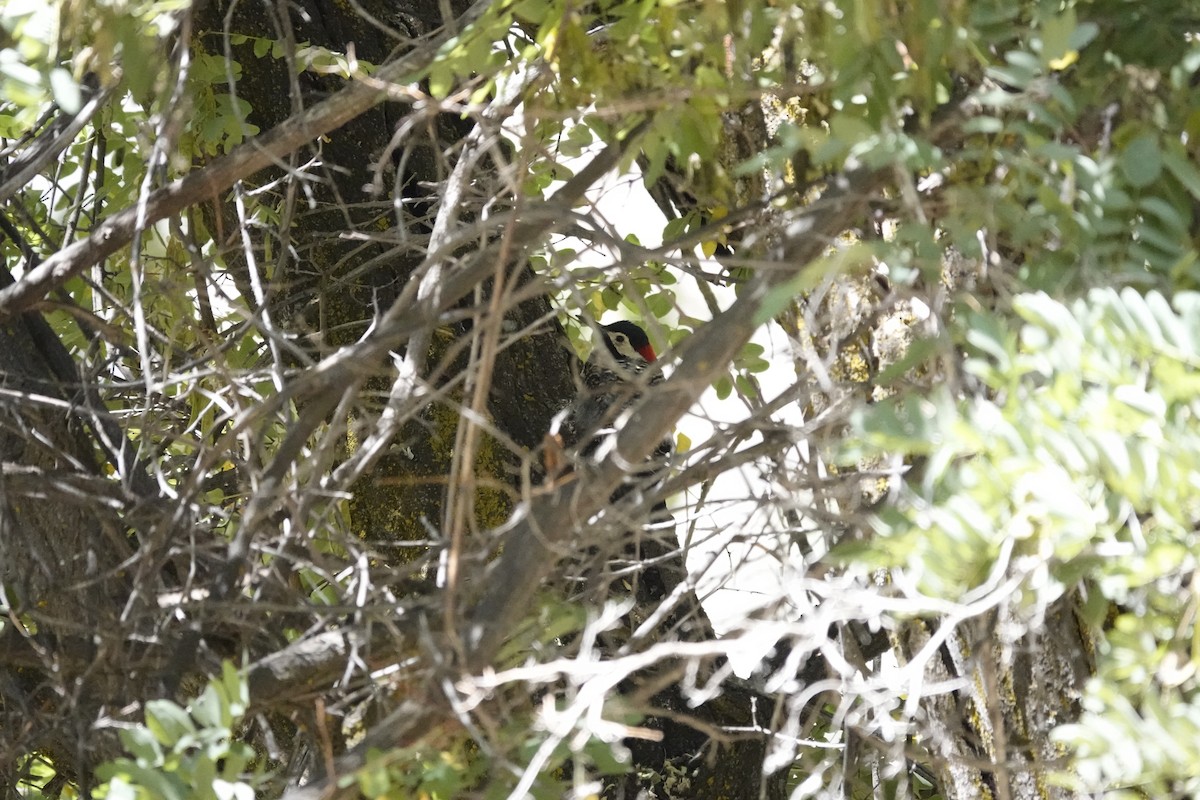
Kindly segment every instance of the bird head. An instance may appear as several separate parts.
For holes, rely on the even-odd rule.
[[[626,321],[620,321],[602,327],[604,342],[611,356],[620,364],[635,365],[641,362],[648,364],[656,361],[656,355],[645,331],[636,324]]]

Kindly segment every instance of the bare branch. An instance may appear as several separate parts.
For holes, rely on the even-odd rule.
[[[620,434],[616,449],[605,460],[517,511],[520,516],[508,534],[504,551],[489,575],[482,596],[471,611],[462,646],[468,671],[478,674],[486,670],[520,618],[527,612],[535,589],[554,568],[565,545],[575,537],[587,541],[589,527],[605,522],[592,518],[600,514],[627,472],[623,465],[642,462],[707,387],[723,372],[760,323],[759,317],[772,292],[797,274],[794,270],[763,271],[732,307],[692,336],[680,350],[674,374],[648,394],[649,402],[642,402]],[[854,224],[884,176],[871,171],[848,174],[814,204],[798,211],[781,246],[784,263],[804,266],[820,255],[837,234]],[[361,767],[369,750],[408,745],[448,712],[442,705],[406,703],[372,728],[363,742],[336,762],[336,769],[342,773]],[[341,789],[332,781],[315,783],[287,792],[285,800],[351,797],[358,788]]]
[[[540,501],[534,503],[527,518],[510,534],[510,544],[502,555],[473,614],[467,636],[468,669],[480,670],[490,662],[501,642],[527,608],[533,592],[557,561],[555,553],[585,522],[602,510],[626,473],[625,465],[643,462],[691,406],[731,362],[761,322],[760,316],[773,291],[794,276],[794,272],[782,268],[761,273],[730,308],[695,333],[681,348],[673,375],[648,395],[651,402],[642,402],[618,437],[616,451],[599,466]],[[782,264],[806,265],[823,252],[836,234],[850,226],[861,212],[881,178],[877,173],[852,173],[811,206],[798,212],[788,229],[788,237],[782,244]]]
[[[430,63],[441,45],[451,37],[453,28],[444,28],[404,56],[380,69],[370,83],[352,82],[329,98],[296,115],[267,133],[243,144],[231,153],[153,193],[142,203],[125,209],[108,218],[87,237],[66,247],[26,274],[14,285],[0,290],[0,319],[22,312],[69,279],[114,253],[133,239],[140,226],[150,225],[193,204],[220,194],[241,180],[270,165],[309,142],[335,130],[391,96],[380,84],[401,83]],[[490,0],[477,0],[456,22],[460,28],[476,20],[490,4]]]

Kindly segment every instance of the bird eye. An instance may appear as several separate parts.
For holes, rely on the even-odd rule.
[[[616,342],[625,343],[626,339],[625,335],[621,334],[617,334],[614,338]]]

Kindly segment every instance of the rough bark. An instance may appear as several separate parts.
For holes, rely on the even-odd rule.
[[[868,172],[836,177],[819,204],[779,217],[777,229],[737,238],[736,244],[781,266],[749,282],[736,303],[682,346],[674,373],[620,432],[616,455],[557,484],[536,485],[543,434],[574,393],[573,358],[552,318],[549,300],[522,257],[552,223],[517,213],[504,228],[457,239],[431,259],[444,190],[475,125],[454,114],[429,113],[365,89],[343,117],[312,127],[313,103],[345,90],[340,79],[297,72],[286,59],[254,57],[255,40],[303,41],[379,64],[442,25],[443,2],[303,2],[288,4],[208,4],[197,19],[198,46],[223,53],[227,33],[249,37],[230,52],[243,68],[236,91],[252,105],[252,119],[279,148],[219,161],[220,168],[155,195],[149,206],[155,219],[202,199],[212,203],[208,220],[247,299],[254,297],[252,268],[271,276],[263,305],[249,311],[273,316],[294,368],[272,408],[294,402],[300,408],[231,541],[202,530],[203,544],[188,556],[216,602],[144,614],[139,622],[162,624],[144,646],[124,639],[138,627],[117,622],[132,597],[155,612],[160,579],[185,596],[173,542],[194,520],[165,511],[130,538],[130,516],[105,516],[68,503],[44,504],[29,475],[51,475],[63,486],[96,480],[100,471],[59,353],[48,355],[43,321],[11,313],[122,243],[137,216],[132,209],[11,291],[0,286],[0,369],[4,376],[0,436],[0,566],[13,610],[38,621],[37,636],[6,626],[0,639],[5,729],[55,692],[58,714],[79,724],[7,741],[0,756],[55,745],[55,762],[86,772],[89,727],[103,702],[121,706],[145,698],[182,675],[210,672],[219,656],[249,653],[254,700],[269,709],[303,705],[335,688],[353,658],[371,668],[419,655],[451,677],[485,673],[570,549],[625,529],[611,499],[632,464],[640,463],[738,353],[786,283],[858,220],[882,179]],[[984,691],[932,698],[923,705],[946,792],[959,797],[1058,797],[1043,787],[1041,764],[1054,759],[1044,735],[1073,705],[1086,669],[1087,638],[1064,600],[1049,616],[1041,640],[1001,644],[990,630],[964,626],[930,664],[930,679],[961,678]],[[330,473],[357,456],[375,422],[395,400],[403,418],[392,448],[335,491],[349,492],[352,534],[367,546],[435,540],[473,581],[437,586],[416,574],[388,585],[413,613],[398,624],[391,606],[345,615],[312,611],[294,585],[299,566],[326,558],[312,542],[280,532],[309,530],[327,509],[314,491],[285,493],[286,481],[303,470],[304,443],[323,424],[346,432]],[[659,741],[633,740],[636,770],[613,790],[703,800],[782,797],[782,777],[760,779],[766,738],[712,735],[723,728],[747,729],[770,714],[752,694],[732,691],[694,710],[676,681],[662,688],[648,669],[622,687],[629,695],[650,694]],[[336,756],[339,773],[361,767],[370,748],[408,745],[456,720],[425,683],[383,698],[388,706],[358,747]],[[322,135],[287,165],[294,171],[315,157],[303,202],[294,183],[263,197],[284,219],[269,244],[247,235],[236,203],[217,195],[238,180],[260,187],[285,174],[276,168],[249,175]],[[492,162],[482,158],[460,219],[467,224],[484,201],[515,207]],[[561,208],[570,208],[585,186],[621,159],[616,149],[596,158],[598,173],[563,191]],[[394,356],[414,367],[414,390],[398,392]],[[316,781],[292,797],[356,792]],[[390,151],[395,132],[410,122],[417,126],[398,157]],[[928,628],[913,626],[906,646],[910,655],[928,642]],[[446,503],[451,489],[467,497],[465,522]],[[131,586],[122,569],[139,547],[138,577]],[[370,567],[398,573],[406,558],[395,556]],[[287,625],[309,631],[288,645],[280,630]],[[747,204],[761,199],[762,187],[747,187]],[[526,500],[519,516],[508,518],[516,497]],[[503,550],[481,535],[501,531]]]
[[[124,690],[128,655],[116,624],[130,589],[130,574],[124,567],[136,546],[113,510],[125,504],[121,489],[103,479],[89,435],[86,401],[66,350],[38,314],[9,317],[0,327],[0,576],[8,619],[0,633],[0,651],[8,655],[0,664],[0,785],[15,786],[12,757],[39,749],[53,754],[70,774],[85,776],[93,747],[101,740],[86,729],[105,701]],[[0,275],[7,284],[11,280],[5,270]]]
[[[923,726],[944,797],[957,799],[982,798],[989,800],[1068,800],[1079,795],[1053,783],[1050,775],[1063,767],[1062,755],[1048,738],[1053,727],[1078,717],[1083,686],[1092,671],[1090,634],[1075,612],[1076,597],[1068,595],[1049,608],[1043,624],[1015,641],[1006,641],[1002,631],[1024,628],[1029,621],[1017,619],[1010,611],[994,612],[958,625],[927,662],[923,674],[929,686],[960,686],[952,691],[928,691],[922,700]],[[910,658],[940,639],[938,627],[948,621],[912,622],[906,632],[903,653]]]
[[[438,199],[470,124],[443,114],[427,123],[428,136],[405,153],[400,184],[405,211],[395,214],[389,198],[368,190],[378,185],[376,168],[396,130],[412,112],[408,106],[387,102],[347,125],[319,147],[325,181],[314,189],[321,206],[296,218],[287,233],[294,256],[279,261],[273,305],[288,328],[307,340],[316,358],[322,350],[354,341],[372,322],[375,309],[386,308],[399,296],[427,255],[422,247],[406,247],[396,228],[418,241],[432,230]],[[537,451],[552,419],[575,394],[571,352],[550,316],[546,296],[537,293],[521,302],[505,303],[505,330],[522,332],[498,352],[486,408],[500,438],[488,437],[475,462],[476,473],[503,480],[521,493],[521,475],[539,471]],[[429,407],[399,432],[404,452],[384,456],[355,487],[351,510],[355,532],[364,538],[424,539],[441,526],[459,419],[454,408],[468,401],[461,393],[451,393],[444,404]],[[699,752],[710,749],[721,756],[701,760],[687,797],[757,797],[763,743],[739,741],[717,748],[706,747],[707,737],[680,721],[665,721],[669,735],[660,746],[637,752],[639,768],[663,774],[666,764],[691,762]],[[340,51],[352,40],[358,58],[379,62],[395,43],[343,6],[313,2],[304,5],[308,23],[293,17],[293,38]],[[265,130],[295,111],[297,99],[280,91],[291,81],[285,65],[254,60],[247,45],[233,53],[245,66],[237,91],[255,108],[250,120]],[[477,331],[466,323],[433,338],[425,362],[440,370],[440,385],[452,384],[470,365],[463,347]],[[439,3],[367,4],[365,10],[379,18],[402,21],[409,35],[422,35],[439,22]],[[278,39],[284,31],[279,18],[270,23],[245,4],[233,16],[228,32]],[[475,502],[481,528],[500,525],[510,506],[506,499],[480,493]],[[707,725],[747,724],[746,709],[728,703],[699,711]],[[509,290],[533,287],[533,278],[519,261],[498,273]],[[337,80],[304,78],[299,99],[337,89]],[[537,584],[513,585],[504,574],[495,574],[485,584],[501,594],[523,593]],[[365,384],[367,391],[387,392],[391,362],[380,360],[381,375]],[[681,716],[695,713],[668,690],[657,698]],[[495,278],[481,283],[476,302],[485,307],[495,289]],[[200,29],[216,32],[224,25],[215,7]],[[220,216],[227,230],[237,231],[236,218],[227,205]],[[487,626],[502,637],[509,624],[495,621]],[[479,173],[497,192],[504,191],[485,170]],[[346,233],[353,231],[365,242],[345,243]],[[385,162],[380,168],[390,181],[392,165]],[[490,607],[486,598],[476,608]]]

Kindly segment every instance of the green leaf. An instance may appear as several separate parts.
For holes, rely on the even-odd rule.
[[[643,139],[643,150],[646,154],[649,161],[649,167],[644,171],[643,180],[647,187],[653,186],[664,173],[666,162],[670,154],[668,148],[661,137],[651,130]]]
[[[222,673],[221,684],[225,695],[229,700],[229,708],[234,718],[233,723],[240,722],[249,709],[249,684],[242,672],[231,662],[227,660],[222,663]]]
[[[1158,144],[1157,137],[1150,134],[1142,134],[1133,139],[1123,150],[1120,157],[1120,167],[1128,182],[1137,188],[1143,188],[1155,182],[1161,174],[1163,166],[1163,156]]]
[[[449,95],[453,88],[455,81],[454,71],[443,61],[435,61],[430,68],[428,80],[429,92],[435,99],[444,99]]]
[[[1081,50],[1093,41],[1100,34],[1100,27],[1094,22],[1086,21],[1077,25],[1071,36],[1069,44],[1074,50]]]
[[[612,287],[605,287],[601,292],[601,299],[604,309],[608,311],[614,311],[619,308],[623,298],[620,292],[616,289]]]
[[[1004,129],[1004,125],[1003,121],[995,117],[987,116],[980,116],[968,120],[963,126],[964,132],[971,133],[993,134],[999,133]]]
[[[138,794],[142,797],[151,797],[155,800],[191,800],[191,787],[187,786],[179,776],[169,773],[165,773],[157,769],[150,769],[142,767],[125,760],[118,760],[102,767],[101,776],[113,778],[120,776],[131,785],[143,791]]]
[[[575,124],[569,128],[565,136],[560,139],[559,146],[559,154],[571,158],[577,158],[591,145],[594,139],[592,131],[584,124]]]
[[[191,714],[197,723],[206,728],[223,727],[228,726],[229,721],[226,707],[214,686],[210,684],[190,706]]]
[[[1041,55],[1043,64],[1053,70],[1065,69],[1078,60],[1078,48],[1084,45],[1075,43],[1080,40],[1085,43],[1091,39],[1085,33],[1077,35],[1076,13],[1073,7],[1068,7],[1066,11],[1060,15],[1052,17],[1043,22],[1041,30]]]
[[[146,724],[161,744],[170,747],[175,745],[183,736],[195,733],[196,727],[187,711],[172,701],[159,699],[147,701],[145,711]]]
[[[589,759],[599,775],[615,776],[628,772],[630,768],[630,755],[628,750],[619,744],[614,744],[591,737],[584,746],[584,755]]]
[[[1164,231],[1152,224],[1143,223],[1136,226],[1135,230],[1139,241],[1149,244],[1173,258],[1177,257],[1183,251],[1184,241],[1178,236]]]
[[[142,725],[137,725],[131,728],[123,728],[118,731],[118,735],[125,749],[136,758],[138,764],[142,766],[155,766],[162,763],[163,753],[159,740],[155,736],[148,728]]]
[[[1161,152],[1163,162],[1172,175],[1180,182],[1195,199],[1200,199],[1200,170],[1184,155],[1177,151],[1174,145]]]
[[[0,137],[5,138],[14,138],[20,135],[24,132],[24,127],[15,116],[7,114],[0,114]]]
[[[1147,338],[1152,345],[1157,347],[1161,345],[1163,338],[1157,319],[1142,294],[1131,288],[1127,287],[1120,291],[1120,300],[1128,314],[1134,321],[1133,331]]]
[[[675,308],[675,297],[674,292],[667,290],[651,294],[646,297],[646,302],[652,314],[657,318],[662,319],[672,312]]]
[[[1139,209],[1153,216],[1165,225],[1172,233],[1182,237],[1187,235],[1187,223],[1184,218],[1183,210],[1156,196],[1147,196],[1138,202]]]

